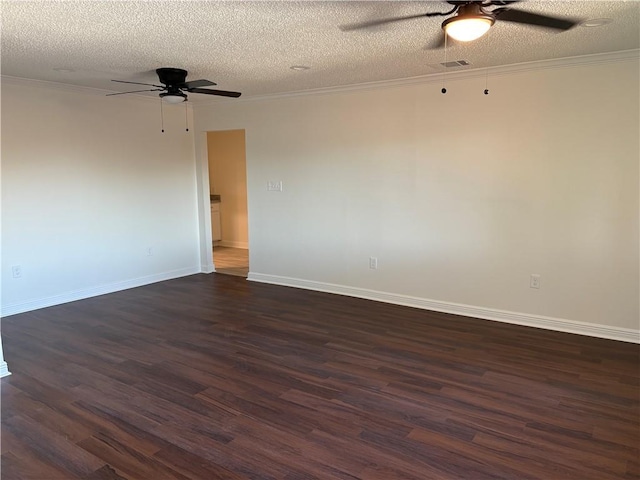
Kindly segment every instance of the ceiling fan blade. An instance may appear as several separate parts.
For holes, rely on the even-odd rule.
[[[107,94],[105,95],[108,96],[121,95],[125,94],[136,93],[144,92],[157,91],[162,91],[166,89],[162,88],[157,88],[155,89],[151,89],[134,91],[122,92]]]
[[[443,12],[425,13],[400,17],[382,19],[362,22],[339,26],[340,31],[349,31],[367,28],[391,23],[420,18],[425,17],[445,16],[454,12],[459,8],[456,5],[453,9],[447,12]]]
[[[572,19],[553,17],[548,16],[505,7],[496,9],[491,12],[501,21],[506,21],[537,26],[562,30],[567,30],[578,25],[579,21]]]
[[[209,89],[197,88],[193,88],[188,90],[188,91],[192,93],[196,93],[212,95],[231,97],[236,98],[241,96],[241,92],[236,92],[219,90]]]
[[[212,82],[208,80],[203,79],[199,79],[201,80],[188,81],[178,87],[186,89],[189,91],[193,88],[212,86],[218,85],[214,82]]]
[[[139,85],[152,86],[159,88],[163,88],[162,86],[153,84],[144,83],[127,81],[115,80],[111,80],[111,81],[119,83],[123,83]]]
[[[522,1],[524,0],[493,0],[486,4],[484,5],[487,6],[498,6],[496,5],[504,6],[508,5],[512,3],[517,3]]]

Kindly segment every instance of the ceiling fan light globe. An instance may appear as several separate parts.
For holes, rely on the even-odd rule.
[[[186,95],[182,94],[183,95],[169,94],[164,94],[166,95],[161,95],[162,99],[166,102],[170,104],[177,104],[186,101]]]
[[[488,31],[495,21],[491,16],[486,15],[484,16],[460,17],[455,17],[445,20],[442,26],[446,34],[456,40],[466,42],[475,40],[481,37]]]

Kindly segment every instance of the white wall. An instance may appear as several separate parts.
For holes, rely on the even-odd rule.
[[[440,94],[441,81],[373,89],[249,101],[228,102],[195,108],[195,124],[198,131],[246,128],[251,279],[337,292],[613,338],[636,339],[639,320],[639,176],[638,55],[627,55],[605,63],[602,56],[576,61],[570,66],[540,66],[489,76],[490,95],[484,96],[485,77],[448,79],[448,94]],[[284,193],[265,191],[268,180],[283,180]],[[528,288],[531,273],[541,274],[541,289]],[[378,257],[379,270],[369,269],[369,256]]]
[[[185,133],[184,106],[165,106],[165,134],[160,133],[159,102],[127,96],[107,97],[100,93],[68,90],[42,83],[2,79],[2,270],[2,311],[5,315],[200,271],[195,165],[192,133]],[[12,278],[11,267],[21,265],[22,278]]]

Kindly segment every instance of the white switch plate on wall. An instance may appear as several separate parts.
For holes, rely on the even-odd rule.
[[[283,190],[283,185],[282,181],[268,181],[267,184],[267,190],[270,191],[277,191],[282,192]]]

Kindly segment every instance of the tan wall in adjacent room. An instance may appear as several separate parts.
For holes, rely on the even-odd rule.
[[[210,193],[221,195],[220,209],[221,213],[222,245],[241,248],[248,248],[247,196],[245,146],[245,130],[207,131],[207,145],[209,165],[209,171]]]

